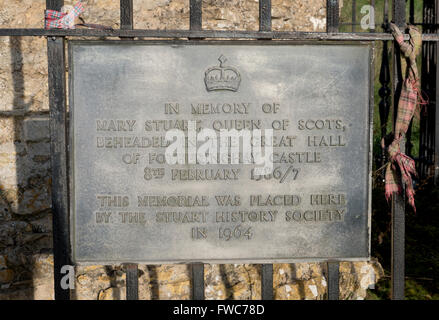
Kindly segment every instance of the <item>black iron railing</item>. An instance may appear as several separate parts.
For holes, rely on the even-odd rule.
[[[61,288],[61,266],[70,264],[69,188],[67,160],[67,130],[65,52],[66,37],[106,37],[135,38],[135,37],[200,39],[213,38],[265,40],[275,39],[294,40],[318,40],[383,41],[382,64],[380,70],[379,110],[381,134],[383,138],[387,133],[387,122],[390,114],[396,115],[398,95],[402,78],[401,72],[399,48],[393,44],[389,60],[389,42],[394,38],[387,32],[376,32],[375,28],[366,32],[357,32],[357,0],[352,0],[352,22],[340,22],[339,0],[327,0],[327,32],[271,31],[271,0],[259,0],[259,31],[228,31],[202,30],[202,0],[188,0],[190,11],[190,30],[155,30],[133,29],[133,0],[120,0],[120,30],[85,29],[61,30],[29,29],[25,28],[17,29],[0,28],[0,36],[47,36],[48,60],[52,182],[52,196],[54,251],[55,299],[70,299],[70,292]],[[438,47],[439,35],[437,31],[439,11],[438,0],[424,0],[424,18],[422,23],[415,22],[414,0],[409,0],[409,20],[411,24],[421,25],[424,31],[423,38],[422,88],[430,98],[430,103],[421,117],[420,152],[417,160],[420,173],[424,176],[431,173],[431,167],[437,178],[439,172],[438,155],[439,145],[439,120],[436,103],[439,100],[437,86],[439,82],[437,64],[439,51]],[[395,196],[392,201],[392,299],[404,299],[404,196]],[[390,19],[390,7],[392,20],[403,29],[406,23],[406,0],[385,0],[384,6],[383,21],[374,24],[382,26],[385,31]],[[327,261],[328,299],[339,299],[339,262]],[[192,286],[194,299],[204,299],[204,264],[192,264]],[[273,265],[265,263],[262,267],[262,299],[273,299]],[[125,267],[127,274],[127,299],[138,299],[137,281],[138,269],[136,264],[129,264]],[[61,10],[64,0],[46,0],[47,9]],[[384,149],[377,161],[381,166],[387,161]],[[340,27],[350,24],[352,32],[347,33],[339,32]],[[409,153],[411,149],[410,134],[407,143]],[[370,4],[375,9],[375,1],[371,0]]]

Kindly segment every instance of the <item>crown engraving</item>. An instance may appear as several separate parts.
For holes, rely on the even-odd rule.
[[[224,65],[227,60],[225,56],[221,55],[218,59],[220,63],[219,68],[218,66],[212,67],[206,70],[204,79],[207,91],[214,91],[227,90],[235,92],[239,89],[241,78],[239,73],[237,69],[233,67]]]

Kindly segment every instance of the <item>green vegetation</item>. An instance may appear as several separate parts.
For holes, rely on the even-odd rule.
[[[407,299],[439,300],[439,248],[438,244],[439,230],[439,187],[435,187],[431,178],[419,183],[416,196],[416,206],[418,212],[414,213],[410,206],[406,206],[406,277],[406,289],[405,293]],[[373,190],[372,203],[372,256],[377,257],[386,272],[386,277],[378,282],[375,290],[369,290],[369,299],[389,299],[390,295],[391,237],[390,230],[390,207],[387,203],[384,196],[384,184],[378,181]]]

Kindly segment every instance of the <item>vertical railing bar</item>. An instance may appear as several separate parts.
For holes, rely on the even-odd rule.
[[[384,20],[384,24],[383,28],[385,29],[388,28],[389,16],[389,0],[385,0],[384,5],[384,14],[383,18]],[[385,32],[388,30],[382,30]]]
[[[339,291],[338,280],[339,282],[338,266],[338,262],[328,262],[327,266],[328,268],[328,300],[338,300]],[[334,33],[339,31],[339,0],[327,0],[326,4],[327,6],[327,33]],[[335,263],[336,267],[333,267]]]
[[[405,224],[405,206],[404,202],[405,198],[403,195],[394,195],[392,202],[392,234],[391,238],[392,246],[391,277],[391,292],[392,300],[404,300],[404,276],[405,270],[404,266]]]
[[[426,110],[421,113],[419,157],[420,163],[418,166],[421,178],[425,178],[429,175],[433,175],[433,181],[435,185],[439,185],[439,109],[438,105],[439,93],[439,43],[423,43],[423,66],[428,66],[428,70],[422,70],[422,76],[429,75],[428,79],[422,79],[422,87],[430,98],[430,103],[426,106]],[[424,2],[423,22],[432,25],[428,27],[423,27],[423,32],[435,34],[439,33],[439,28],[433,26],[439,23],[439,0]]]
[[[356,30],[356,0],[352,0],[352,32],[355,32]]]
[[[138,264],[125,264],[126,276],[126,300],[138,300],[138,294],[139,290],[138,285]],[[120,0],[120,29],[125,30],[131,30],[134,28],[133,9],[133,0]],[[130,40],[135,39],[132,37],[123,37],[122,40]]]
[[[261,300],[273,300],[273,264],[263,264],[261,267]],[[271,31],[272,29],[271,2],[271,0],[259,0],[259,31]]]
[[[133,9],[133,0],[120,0],[120,29],[125,30],[131,30],[134,28]],[[129,40],[135,38],[131,37],[121,37],[121,39]]]
[[[271,0],[259,0],[259,31],[271,31],[272,27],[271,8]]]
[[[203,30],[202,29],[202,0],[190,0],[190,30],[197,31]]]
[[[410,14],[409,21],[411,25],[412,23],[412,26],[415,22],[415,15],[414,0],[410,0],[410,8],[409,10]]]
[[[126,300],[138,300],[138,265],[136,264],[127,264],[125,265],[126,273]]]
[[[205,296],[204,287],[204,264],[200,263],[196,263],[191,265],[191,269],[192,295],[192,300],[204,300]],[[202,0],[190,0],[190,30],[194,31],[198,31],[202,30]]]
[[[434,112],[434,108],[436,104],[433,98],[436,94],[435,90],[437,83],[435,83],[437,74],[433,71],[437,68],[436,53],[437,45],[432,43],[423,43],[422,51],[423,51],[422,63],[423,67],[421,74],[422,74],[422,88],[430,98],[430,102],[425,111],[421,113],[419,147],[419,155],[418,172],[421,178],[428,176],[429,161],[434,161],[434,146],[432,144],[434,137],[434,131],[435,123],[431,113]],[[437,14],[437,9],[438,1],[424,1],[423,8],[423,22],[429,26],[423,26],[423,33],[436,33],[438,30],[431,26],[436,22],[435,12]]]
[[[374,16],[374,21],[373,28],[369,31],[372,32],[376,32],[376,20]],[[371,2],[370,2],[375,14],[375,10],[376,8],[375,4],[375,0],[371,0]]]
[[[430,51],[429,56],[431,65],[429,71],[435,70],[436,74],[431,76],[431,86],[432,88],[435,81],[434,89],[431,88],[432,95],[437,99],[429,106],[427,110],[425,132],[426,130],[425,141],[426,146],[425,151],[425,165],[424,165],[426,176],[432,174],[434,175],[434,182],[438,184],[439,162],[438,131],[438,114],[439,110],[437,109],[438,81],[437,75],[438,69],[438,51],[439,47],[429,44]],[[436,2],[429,4],[434,6],[430,8],[429,23],[433,24],[438,22],[439,1],[434,1]],[[431,26],[430,33],[437,33],[438,29]],[[435,117],[431,116],[434,112]],[[431,164],[433,164],[433,168],[431,168]]]
[[[264,264],[262,265],[261,274],[261,296],[262,300],[273,300],[273,264]]]
[[[391,296],[393,300],[404,300],[404,279],[405,267],[404,263],[405,253],[405,206],[404,191],[400,194],[393,194],[391,210],[392,208],[391,245]],[[393,47],[393,119],[393,127],[395,130],[395,125],[402,82],[401,57],[399,46],[394,40]],[[403,30],[405,27],[406,15],[405,10],[406,0],[393,0],[393,20],[398,27]],[[405,146],[403,141],[401,144],[401,152],[405,152]]]
[[[391,103],[390,98],[392,92],[389,87],[391,80],[390,69],[389,65],[388,52],[388,42],[383,40],[381,67],[380,71],[379,80],[381,84],[381,88],[378,92],[380,97],[379,108],[380,123],[380,127],[381,139],[384,139],[387,134],[387,127]],[[381,150],[381,155],[379,163],[377,166],[380,167],[385,165],[387,158],[387,151],[385,146],[383,143]]]
[[[327,263],[328,273],[328,300],[339,300],[339,262],[333,262],[331,261]]]
[[[65,51],[65,37],[47,37],[47,44],[48,70],[48,85],[50,124],[50,141],[52,184],[53,249],[54,259],[54,294],[56,300],[70,300],[70,290],[61,288],[61,268],[66,265],[71,265],[70,256],[71,249],[70,245],[69,214],[69,198],[67,162],[67,125],[66,92]],[[46,8],[59,11],[64,4],[64,0],[46,0]]]
[[[437,173],[439,169],[438,164],[438,150],[437,146],[438,140],[437,136],[438,132],[437,118],[438,120],[437,98],[433,104],[428,107],[425,124],[425,162],[424,169],[426,177],[429,173],[435,175],[434,179],[437,185]],[[429,43],[429,65],[430,63],[429,69],[430,75],[435,66],[436,74],[431,77],[432,82],[437,81],[431,91],[436,98],[437,94],[438,83],[437,85],[438,52],[433,51],[439,47],[433,47],[433,45]],[[438,7],[439,3],[436,0],[435,3],[431,3],[430,6],[433,4],[433,8],[430,7],[428,22],[432,24],[438,21]],[[428,31],[435,34],[438,30],[433,27]],[[429,169],[431,162],[434,166],[432,172]],[[431,115],[432,111],[436,114],[434,119]],[[431,87],[433,87],[432,83]]]
[[[204,283],[204,264],[200,263],[196,263],[191,265],[191,269],[192,273],[191,277],[192,281],[192,299],[195,300],[204,300],[205,298]]]
[[[436,59],[436,73],[435,104],[435,112],[434,139],[435,143],[433,147],[434,147],[434,169],[433,167],[434,173],[434,183],[439,186],[439,106],[439,47],[439,43],[437,42],[434,44],[436,52],[435,51]],[[439,1],[437,0],[435,2],[435,24],[439,23]],[[439,33],[439,28],[434,29],[434,33]],[[432,106],[430,109],[434,108]]]
[[[387,126],[390,108],[390,99],[392,94],[392,90],[388,87],[391,81],[390,68],[388,56],[388,42],[383,40],[381,67],[379,79],[382,86],[379,91],[379,94],[381,98],[379,105],[379,109],[381,132],[381,140],[387,135]],[[383,13],[383,23],[382,27],[385,32],[388,28],[388,0],[385,0],[384,4]],[[381,161],[379,165],[381,167],[386,163],[387,157],[387,151],[385,145],[383,145],[381,151]]]
[[[133,16],[133,0],[120,0],[120,29],[126,30],[130,30],[133,29],[133,23],[134,25]]]
[[[329,33],[333,33],[338,32],[339,24],[339,0],[327,0],[326,5],[327,3],[327,32]]]

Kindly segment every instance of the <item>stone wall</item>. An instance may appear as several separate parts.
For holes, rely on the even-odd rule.
[[[50,196],[51,189],[48,114],[46,38],[41,37],[0,37],[0,299],[53,299],[53,268]],[[206,299],[260,299],[260,265],[205,265]],[[327,287],[324,264],[279,264],[274,267],[275,298],[280,299],[324,299]],[[140,299],[186,299],[190,297],[189,266],[162,265],[158,266],[140,266]],[[203,0],[203,26],[207,29],[226,29],[258,30],[258,0]],[[76,289],[72,294],[77,299],[125,299],[125,274],[121,266],[90,266],[76,268]],[[325,0],[272,0],[273,30],[325,31]],[[135,28],[170,29],[189,29],[189,13],[188,6],[189,0],[134,0]],[[340,280],[341,298],[365,299],[367,286],[373,285],[384,272],[378,262],[342,263]],[[0,27],[42,28],[45,0],[0,0]],[[89,23],[97,23],[119,28],[119,6],[116,0],[88,0],[83,18]],[[75,1],[65,1],[70,5]]]

